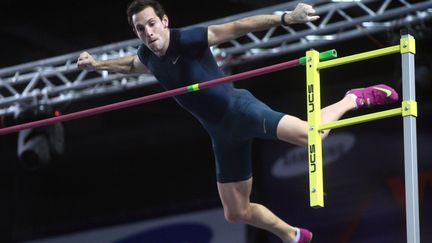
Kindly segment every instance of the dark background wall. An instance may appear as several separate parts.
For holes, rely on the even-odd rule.
[[[26,170],[20,165],[16,155],[17,134],[4,135],[0,140],[0,197],[0,242],[17,242],[27,239],[149,218],[184,211],[220,206],[215,185],[214,167],[210,141],[205,132],[191,115],[180,109],[173,100],[167,99],[151,103],[65,123],[66,150],[64,155],[47,166],[36,170]],[[370,232],[354,226],[372,222],[378,214],[371,211],[368,217],[362,217],[358,204],[381,212],[386,205],[369,207],[373,196],[392,192],[385,184],[393,178],[398,183],[403,176],[402,157],[401,118],[392,119],[341,129],[356,138],[355,148],[340,161],[331,165],[328,172],[328,208],[319,211],[308,209],[307,173],[293,178],[276,179],[269,173],[277,158],[294,147],[277,141],[257,140],[254,146],[255,188],[253,192],[254,199],[264,202],[290,222],[312,227],[320,233],[322,242],[352,242],[373,242],[361,240]],[[126,19],[125,10],[129,1],[72,1],[63,3],[2,1],[0,5],[1,58],[0,68],[134,38]],[[400,92],[400,57],[392,56],[346,66],[342,69],[329,70],[322,73],[322,104],[327,105],[340,99],[348,89],[380,82],[390,84]],[[273,108],[305,119],[305,76],[303,68],[296,68],[236,83],[236,87],[247,88]],[[431,159],[428,151],[430,146],[432,104],[431,97],[430,23],[424,29],[413,32],[417,40],[417,92],[419,104],[418,132],[419,140],[419,165],[423,178],[429,178]],[[163,1],[173,27],[181,27],[277,3],[275,1],[266,3],[225,0],[216,3],[185,1]],[[396,30],[321,47],[319,51],[335,48],[343,56],[397,44],[400,36]],[[69,106],[66,113],[161,91],[158,85],[142,89],[76,103]],[[244,71],[303,56],[304,49],[284,56],[233,67],[233,73]],[[395,205],[381,217],[396,220],[395,230],[403,233],[403,211]],[[422,215],[430,215],[430,197],[424,196],[421,202]],[[269,242],[274,239],[260,231],[254,231],[256,242]],[[423,195],[430,195],[431,184],[426,182]],[[432,238],[425,228],[422,237]],[[336,214],[340,209],[346,209],[347,214]],[[422,216],[422,222],[430,226],[430,222]],[[351,189],[355,189],[358,197],[353,196]],[[354,225],[347,229],[341,226],[348,224]]]

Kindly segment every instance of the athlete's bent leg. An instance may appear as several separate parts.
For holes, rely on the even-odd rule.
[[[296,229],[282,220],[263,205],[250,202],[250,196],[252,185],[252,178],[244,181],[225,183],[218,183],[218,189],[224,210],[225,218],[232,223],[243,223],[269,231],[281,238],[285,242],[293,242],[296,234]]]

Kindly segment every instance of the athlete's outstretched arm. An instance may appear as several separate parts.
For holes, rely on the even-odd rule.
[[[98,60],[94,59],[92,55],[87,52],[82,52],[79,57],[77,63],[77,67],[80,69],[84,69],[88,71],[105,70],[114,72],[125,73],[145,73],[149,72],[145,65],[141,63],[137,55],[131,56],[127,56],[113,59],[109,60]]]
[[[208,41],[210,46],[226,42],[237,38],[251,32],[265,30],[282,24],[280,15],[258,15],[254,16],[248,17],[224,24],[216,25],[210,25],[208,28]],[[284,15],[284,22],[288,24],[301,23],[305,23],[311,21],[317,20],[320,16],[315,15],[315,11],[312,6],[307,4],[299,3],[293,11],[288,13]]]

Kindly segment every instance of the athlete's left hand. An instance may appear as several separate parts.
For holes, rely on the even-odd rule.
[[[312,21],[319,19],[319,16],[315,14],[316,12],[311,5],[306,4],[302,3],[299,3],[294,10],[290,14],[286,14],[285,17],[285,21],[292,24],[295,23],[304,23]]]

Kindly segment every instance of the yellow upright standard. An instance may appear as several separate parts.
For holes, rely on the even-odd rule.
[[[322,160],[322,140],[319,129],[319,125],[321,122],[320,85],[320,76],[318,68],[319,60],[319,53],[314,50],[306,52],[306,61],[307,85],[306,89],[307,97],[307,107],[308,129],[308,150],[310,194],[310,207],[324,207],[324,202]]]

